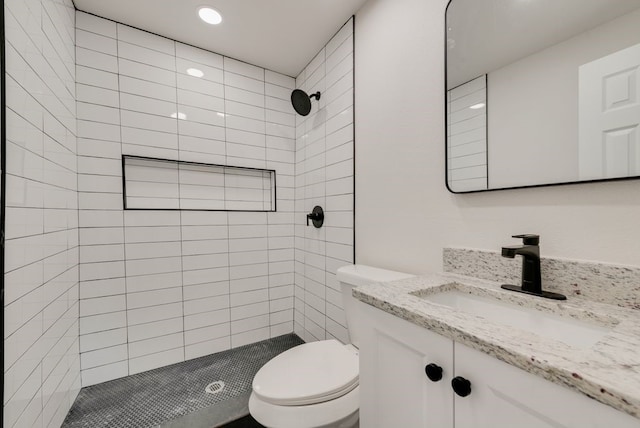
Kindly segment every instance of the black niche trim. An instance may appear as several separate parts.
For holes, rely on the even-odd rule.
[[[5,34],[5,1],[3,0],[0,12],[0,93],[0,107],[1,111],[0,118],[1,123],[0,138],[0,154],[1,158],[0,167],[1,171],[0,178],[1,182],[0,191],[0,267],[1,272],[0,283],[0,304],[2,308],[2,318],[0,322],[4,334],[5,292],[5,225],[6,203],[6,98],[6,67],[5,45],[6,41]],[[1,352],[4,366],[4,358],[5,342],[3,336]],[[3,404],[4,402],[4,386],[0,394]],[[1,378],[3,387],[4,385],[4,370],[2,370]],[[2,406],[2,420],[4,420],[4,406]]]
[[[122,187],[123,209],[129,211],[199,211],[222,212],[277,212],[277,171],[272,169],[267,169],[207,163],[175,160],[162,158],[148,157],[132,155],[122,155]],[[268,210],[221,209],[212,209],[168,208],[133,208],[127,207],[126,188],[126,159],[149,161],[171,163],[177,165],[186,165],[223,168],[227,170],[248,171],[254,171],[267,172],[271,174],[273,186],[273,198],[272,209]]]

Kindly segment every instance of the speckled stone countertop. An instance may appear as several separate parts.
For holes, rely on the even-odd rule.
[[[634,416],[640,419],[640,315],[639,311],[572,297],[565,301],[554,301],[500,289],[500,283],[447,273],[425,275],[393,282],[363,286],[354,289],[353,294],[357,299],[382,310],[492,356],[557,384],[563,385]],[[605,332],[602,338],[593,345],[585,346],[570,345],[498,322],[491,322],[472,314],[427,301],[424,296],[454,289],[461,292],[498,300],[515,305],[582,321],[602,327]]]

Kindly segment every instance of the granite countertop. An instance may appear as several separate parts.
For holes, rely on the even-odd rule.
[[[354,297],[370,305],[492,356],[557,384],[563,385],[640,419],[640,311],[594,302],[580,298],[570,297],[564,301],[554,301],[500,289],[500,283],[447,273],[425,275],[387,283],[362,286],[353,290]],[[560,315],[564,318],[573,318],[602,328],[603,336],[594,344],[578,344],[568,345],[563,342],[515,328],[504,323],[488,321],[471,314],[425,300],[424,296],[454,289],[465,293],[500,300],[516,306],[529,307],[543,312]]]

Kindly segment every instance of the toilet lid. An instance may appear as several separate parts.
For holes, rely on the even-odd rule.
[[[272,359],[259,370],[253,381],[253,391],[261,399],[272,404],[293,406],[314,404],[335,399],[353,390],[358,384],[358,373],[359,369],[358,356],[336,340],[323,341],[307,343],[290,349]]]

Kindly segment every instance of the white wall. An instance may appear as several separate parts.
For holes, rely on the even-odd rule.
[[[356,261],[413,273],[442,270],[442,249],[445,245],[496,250],[502,245],[517,242],[509,237],[516,233],[540,233],[542,255],[636,265],[640,264],[640,245],[638,220],[640,216],[640,181],[586,184],[462,195],[453,195],[445,189],[444,94],[444,11],[447,0],[370,0],[356,15],[357,34],[355,50],[356,178]]]
[[[60,427],[80,388],[80,368],[78,344],[78,222],[75,83],[74,20],[75,13],[71,0],[5,0],[7,137],[5,291],[4,326],[4,427]]]
[[[77,66],[80,233],[80,344],[83,386],[109,380],[292,332],[293,328],[295,118],[289,100],[295,79],[87,14],[77,12]],[[123,211],[121,164],[122,154],[277,170],[277,212]],[[204,71],[201,79],[187,74],[189,67]],[[187,115],[184,119],[175,118],[176,111]]]
[[[561,182],[575,181],[579,179],[578,162],[578,79],[580,66],[630,46],[640,43],[640,9],[636,11],[606,23],[574,37],[488,74],[488,118],[489,188],[495,188]],[[515,167],[518,173],[514,174]]]
[[[353,157],[354,153],[353,132],[353,48],[354,32],[353,21],[351,18],[312,60],[296,79],[296,87],[310,93],[321,92],[320,102],[313,100],[311,113],[305,117],[296,115],[296,222],[295,226],[296,246],[295,287],[295,332],[306,341],[336,338],[346,343],[348,340],[340,287],[335,275],[338,267],[353,263]],[[325,221],[321,229],[306,225],[306,215],[318,204],[325,210]]]

